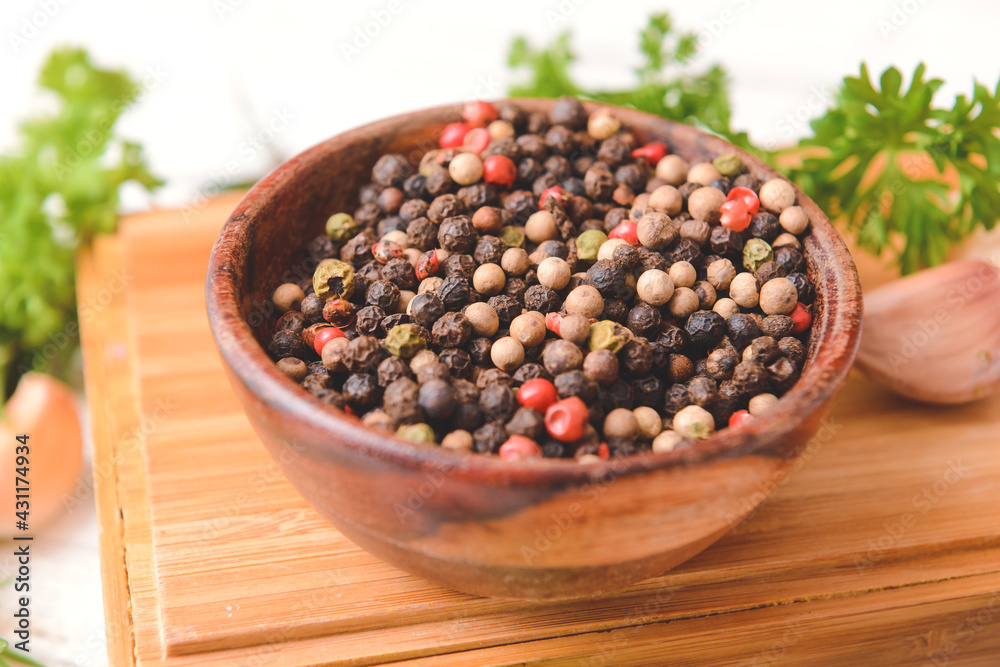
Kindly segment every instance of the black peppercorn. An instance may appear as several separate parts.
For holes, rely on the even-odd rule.
[[[747,231],[751,237],[760,238],[768,243],[772,243],[783,230],[776,216],[765,211],[760,211],[752,217],[749,225]]]
[[[437,295],[443,303],[447,311],[458,311],[469,302],[471,291],[469,280],[461,277],[448,277],[439,285],[436,291]]]
[[[576,148],[576,138],[574,133],[568,128],[560,124],[555,124],[547,130],[544,136],[544,140],[547,147],[554,153],[565,155],[571,154]]]
[[[409,221],[404,220],[398,216],[390,216],[380,221],[376,227],[378,235],[381,237],[393,231],[401,231],[405,233]]]
[[[523,303],[525,299],[525,295],[528,288],[528,284],[524,279],[518,278],[508,278],[504,287],[503,293],[521,303]]]
[[[532,192],[525,190],[517,190],[507,195],[503,200],[503,206],[510,216],[513,224],[518,224],[523,225],[527,218],[538,209],[537,199]]]
[[[471,323],[462,312],[448,312],[434,322],[432,329],[432,341],[436,346],[446,348],[456,348],[466,343],[470,338],[472,331]]]
[[[300,359],[304,361],[311,360],[312,354],[312,350],[304,342],[300,334],[291,330],[279,330],[273,336],[269,344],[268,349],[269,354],[276,360],[287,357],[292,357]]]
[[[305,390],[314,395],[320,392],[331,388],[332,382],[329,374],[308,374],[301,383]]]
[[[558,179],[553,175],[549,173],[542,173],[531,183],[531,190],[536,197],[541,195],[541,193],[550,188],[559,185]]]
[[[505,428],[508,433],[512,435],[521,435],[537,441],[546,434],[543,416],[532,408],[523,407],[518,409],[506,424]]]
[[[772,337],[777,340],[783,337],[791,335],[794,329],[794,321],[790,316],[784,315],[770,315],[763,318],[760,325],[763,334]]]
[[[382,348],[377,338],[370,336],[359,336],[350,342],[344,354],[344,364],[351,373],[375,372],[382,357]]]
[[[307,323],[312,324],[324,321],[323,314],[323,309],[325,305],[324,301],[314,294],[309,294],[302,300],[300,308],[303,315]]]
[[[365,230],[371,230],[383,216],[382,211],[376,203],[372,202],[364,204],[354,211],[353,217],[358,225]]]
[[[459,189],[456,195],[468,211],[474,211],[483,206],[495,202],[497,193],[493,185],[485,183],[476,183]]]
[[[558,310],[562,301],[556,291],[548,287],[540,285],[534,285],[526,289],[524,296],[525,307],[530,311],[536,311],[545,314]]]
[[[572,97],[565,96],[559,98],[552,106],[549,112],[550,123],[562,125],[574,130],[581,130],[585,128],[588,120],[588,114],[580,101]]]
[[[731,342],[736,349],[737,353],[742,353],[742,350],[752,342],[756,338],[763,334],[762,333],[755,319],[750,314],[739,313],[732,316],[726,320],[727,333]]]
[[[710,377],[718,381],[726,380],[732,377],[733,372],[736,366],[740,361],[739,356],[730,344],[722,344],[710,353],[706,359],[706,371]]]
[[[633,388],[634,402],[634,407],[646,406],[656,408],[661,404],[664,398],[665,387],[663,381],[654,374],[630,380],[630,384]]]
[[[501,445],[507,440],[508,435],[504,427],[504,421],[499,419],[491,421],[478,428],[472,433],[473,437],[473,448],[476,453],[489,454],[496,453]]]
[[[652,349],[648,342],[645,338],[633,338],[623,347],[618,356],[624,370],[629,378],[646,375],[652,370],[653,362],[653,356]]]
[[[501,258],[506,248],[502,241],[498,237],[487,235],[481,238],[475,249],[473,256],[475,261],[478,265],[489,263],[500,264]]]
[[[471,281],[475,272],[478,267],[476,260],[469,254],[452,254],[441,265],[441,267],[444,277],[460,277],[465,279]]]
[[[435,360],[419,366],[416,372],[416,379],[418,383],[422,385],[433,380],[439,380],[448,381],[450,378],[450,372],[447,366]]]
[[[815,294],[813,286],[804,273],[791,273],[786,277],[795,285],[797,292],[797,300],[802,303],[807,305],[813,302]]]
[[[686,208],[688,198],[692,192],[703,187],[702,184],[694,182],[687,182],[677,188],[681,195]]]
[[[544,168],[542,163],[537,159],[533,157],[524,157],[517,166],[517,182],[523,185],[530,185],[544,173]]]
[[[386,316],[386,312],[381,308],[377,306],[366,306],[357,312],[355,323],[355,328],[360,335],[373,336],[377,334],[379,325]]]
[[[434,379],[422,384],[418,393],[418,402],[429,420],[433,422],[440,422],[451,416],[455,409],[457,404],[453,395],[450,383],[444,380]]]
[[[584,185],[586,189],[586,195],[595,201],[608,200],[614,191],[616,185],[614,176],[607,166],[597,163],[587,171],[584,177]]]
[[[699,245],[695,241],[685,238],[680,238],[675,244],[670,254],[672,263],[686,261],[696,266],[701,263],[702,253]]]
[[[767,370],[771,384],[775,391],[784,392],[791,388],[799,376],[799,370],[793,362],[786,357],[778,357],[774,362],[767,366]]]
[[[605,163],[612,169],[616,168],[631,158],[631,150],[628,144],[623,141],[620,136],[612,136],[602,141],[597,154],[597,159]]]
[[[634,191],[639,192],[644,191],[647,181],[647,173],[643,168],[636,164],[627,164],[618,168],[615,173],[615,179],[617,183],[626,185]]]
[[[778,340],[778,346],[781,354],[793,362],[797,368],[801,368],[807,356],[807,351],[802,342],[792,336],[787,336]]]
[[[450,374],[453,378],[467,378],[471,375],[472,367],[472,362],[470,356],[466,351],[460,349],[450,348],[442,351],[438,356],[439,361],[443,364],[448,367]]]
[[[516,300],[506,295],[500,295],[492,296],[487,302],[496,312],[501,325],[509,325],[511,321],[521,313],[522,307]]]
[[[742,173],[733,180],[733,187],[744,187],[755,191],[758,191],[761,184],[760,180],[748,173]]]
[[[430,221],[440,224],[446,219],[455,216],[465,214],[467,209],[458,197],[452,194],[444,194],[434,198],[428,208],[426,214]]]
[[[493,382],[482,389],[479,399],[479,407],[486,420],[506,420],[510,418],[518,407],[514,392],[510,386],[499,382]]]
[[[414,220],[409,223],[406,230],[407,236],[407,244],[411,247],[416,248],[422,251],[428,251],[436,247],[437,243],[438,226],[425,217],[421,217]]]
[[[688,337],[684,330],[674,324],[667,324],[662,326],[661,332],[657,342],[663,346],[666,352],[673,354],[683,353],[688,342]]]
[[[587,271],[586,283],[594,287],[606,298],[614,297],[623,298],[629,296],[624,270],[613,262],[609,260],[597,260]]]
[[[772,336],[761,336],[753,340],[750,346],[751,352],[753,359],[766,366],[770,364],[779,356],[780,352],[777,342]]]
[[[379,386],[384,388],[401,378],[408,378],[412,375],[408,364],[402,358],[392,355],[381,361],[377,368],[377,377]]]
[[[307,249],[308,256],[317,263],[323,259],[335,257],[339,256],[339,247],[325,233],[317,236],[308,244]]]
[[[632,409],[634,401],[634,394],[632,386],[627,382],[618,377],[610,386],[599,388],[598,400],[603,409],[606,414],[617,408]]]
[[[712,253],[733,260],[739,260],[739,265],[742,265],[742,253],[744,245],[744,239],[741,233],[722,226],[717,226],[712,229],[709,239],[709,245]]]
[[[491,384],[498,383],[509,387],[513,387],[513,378],[506,372],[496,368],[490,368],[480,373],[476,381],[477,387],[481,390]]]
[[[793,247],[787,246],[781,246],[774,249],[774,261],[783,267],[787,274],[804,272],[806,268],[804,257],[801,251]]]
[[[580,370],[573,370],[557,375],[554,379],[554,384],[560,399],[572,396],[577,396],[586,403],[590,403],[597,399],[598,393],[598,386],[596,382],[588,377]]]
[[[444,304],[439,296],[433,293],[423,293],[415,296],[411,301],[408,308],[410,317],[413,322],[430,329],[438,319],[444,315],[446,311]]]
[[[541,378],[552,381],[553,377],[541,364],[535,363],[523,363],[515,372],[513,376],[513,385],[518,387],[529,380],[537,378]]]
[[[425,183],[425,177],[420,174],[413,174],[405,179],[403,185],[403,190],[407,197],[414,198],[421,198],[426,196]]]
[[[381,271],[382,279],[390,281],[400,289],[414,290],[418,287],[418,282],[414,268],[410,262],[403,258],[391,258],[384,266]]]
[[[623,269],[628,270],[634,269],[639,263],[640,259],[640,255],[636,248],[630,244],[621,244],[614,248],[612,255],[612,261]]]
[[[710,182],[709,186],[717,189],[723,192],[723,194],[728,194],[732,187],[732,183],[730,179],[724,176]]]
[[[755,361],[742,361],[735,368],[731,382],[741,395],[748,397],[761,393],[767,390],[769,378],[767,371],[763,365]]]
[[[688,391],[692,403],[700,407],[707,408],[718,399],[717,384],[713,379],[700,375],[694,377],[687,383]]]
[[[631,331],[637,335],[649,338],[654,337],[659,331],[662,320],[662,315],[659,309],[652,306],[644,302],[637,301],[636,305],[629,311],[625,324]]]
[[[452,253],[470,253],[475,249],[477,234],[470,218],[464,215],[457,215],[445,219],[440,225],[437,238],[440,247]]]
[[[622,324],[626,324],[629,311],[628,305],[621,298],[605,298],[602,312],[598,319],[605,320],[610,320]]]
[[[366,295],[366,304],[373,306],[377,306],[388,312],[395,311],[399,303],[400,295],[400,290],[395,284],[387,280],[379,280],[369,285]]]
[[[419,423],[424,421],[424,413],[418,402],[419,390],[419,385],[411,379],[406,377],[401,377],[387,386],[383,396],[383,409],[399,423]]]
[[[685,330],[691,343],[703,351],[710,348],[720,341],[726,334],[726,321],[716,312],[709,310],[699,310],[690,315],[685,326]]]
[[[784,267],[774,261],[767,261],[760,265],[754,275],[757,280],[758,285],[763,285],[774,278],[781,277],[785,277],[787,273]]]
[[[586,191],[583,179],[574,177],[563,178],[561,183],[562,187],[573,196],[568,203],[569,205],[566,209],[566,214],[575,221],[584,219],[592,213],[592,202],[586,198]]]
[[[306,325],[306,317],[299,311],[288,311],[279,319],[276,325],[276,330],[286,330],[300,334]]]
[[[488,366],[492,365],[492,361],[490,355],[492,344],[489,338],[481,337],[470,339],[466,349],[469,354],[472,361],[479,366]]]
[[[359,267],[372,259],[372,250],[373,242],[371,238],[364,233],[360,233],[348,242],[341,249],[340,260],[349,263],[353,266]]]
[[[694,364],[689,357],[683,354],[672,354],[668,357],[667,368],[667,373],[671,382],[685,382],[694,374],[695,370]]]
[[[397,154],[385,154],[377,161],[372,170],[372,181],[377,184],[385,187],[392,186],[400,186],[406,178],[413,173],[413,169],[404,156]]]
[[[366,373],[362,374],[355,373],[350,375],[345,382],[342,392],[347,404],[353,409],[359,411],[365,411],[377,405],[380,399],[380,390],[375,376]]]
[[[400,208],[398,213],[399,217],[408,223],[419,218],[424,217],[427,213],[429,206],[427,202],[418,198],[411,198],[403,203]]]
[[[447,169],[436,169],[429,174],[425,179],[424,188],[425,192],[431,197],[436,197],[451,193],[455,188],[455,184],[452,180]]]
[[[411,321],[409,316],[404,313],[395,313],[386,316],[379,325],[378,333],[383,336],[387,335],[391,329],[398,325],[408,323]],[[427,334],[423,338],[428,341],[430,338],[429,333],[423,332]]]
[[[664,402],[664,413],[668,416],[673,416],[682,409],[692,404],[691,398],[687,388],[684,384],[677,383],[672,385],[666,392]]]

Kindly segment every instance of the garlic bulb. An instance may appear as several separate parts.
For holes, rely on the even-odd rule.
[[[947,404],[967,402],[989,395],[1000,380],[1000,271],[990,263],[979,261],[961,261],[943,265],[888,283],[864,295],[865,307],[862,338],[856,364],[866,375],[895,392],[918,401]]]

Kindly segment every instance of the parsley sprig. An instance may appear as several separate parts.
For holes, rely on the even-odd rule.
[[[149,172],[139,145],[116,136],[114,126],[121,114],[140,96],[141,88],[126,72],[97,68],[82,49],[62,49],[52,53],[41,71],[38,85],[55,96],[55,112],[32,118],[21,125],[21,144],[15,152],[0,156],[0,404],[11,393],[20,375],[28,369],[59,373],[76,348],[75,329],[69,325],[75,321],[75,250],[98,234],[116,229],[120,187],[131,180],[150,190],[161,182]]]
[[[637,70],[637,86],[621,91],[589,90],[572,79],[569,69],[575,58],[570,46],[571,34],[562,32],[547,48],[534,49],[522,37],[514,40],[508,57],[512,68],[531,72],[528,82],[511,88],[511,96],[546,97],[568,95],[637,109],[710,130],[785,170],[824,211],[851,233],[860,247],[893,260],[903,274],[943,262],[951,244],[963,240],[978,227],[992,229],[1000,215],[1000,137],[1000,83],[993,92],[976,81],[971,98],[959,94],[951,107],[934,106],[934,98],[943,81],[925,78],[925,65],[919,65],[904,91],[902,74],[892,66],[882,73],[876,88],[864,63],[858,76],[845,78],[831,107],[811,124],[813,134],[796,145],[770,152],[751,145],[745,133],[732,130],[726,72],[717,64],[700,74],[692,74],[686,65],[697,52],[694,33],[675,32],[667,14],[655,14],[640,34],[639,49],[645,61]]]

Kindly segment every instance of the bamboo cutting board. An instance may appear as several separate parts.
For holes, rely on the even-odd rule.
[[[80,303],[100,303],[99,316],[83,323],[84,354],[95,447],[95,487],[101,526],[109,652],[114,665],[326,665],[330,664],[491,665],[521,664],[672,665],[858,664],[863,665],[996,665],[1000,654],[1000,397],[956,409],[917,407],[890,396],[858,376],[852,376],[828,423],[808,447],[800,467],[751,518],[709,549],[666,575],[607,597],[577,602],[533,603],[479,598],[442,589],[388,566],[354,546],[314,513],[283,478],[251,430],[228,385],[208,329],[203,293],[208,254],[215,236],[238,199],[228,196],[194,210],[154,212],[126,220],[118,236],[103,238],[80,261]]]

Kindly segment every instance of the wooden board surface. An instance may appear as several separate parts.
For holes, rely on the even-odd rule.
[[[204,273],[212,241],[236,200],[228,197],[192,212],[162,211],[125,221],[119,237],[104,240],[81,264],[81,293],[100,294],[118,269],[127,287],[111,296],[107,317],[85,324],[85,352],[97,458],[114,463],[114,474],[96,476],[103,534],[110,650],[113,664],[167,665],[460,664],[636,664],[996,664],[1000,638],[1000,397],[956,409],[913,407],[853,374],[826,427],[809,446],[800,467],[753,516],[705,552],[666,575],[604,598],[572,603],[529,603],[478,598],[441,589],[386,565],[355,547],[312,511],[280,474],[255,437],[228,387],[207,326],[203,297]]]

